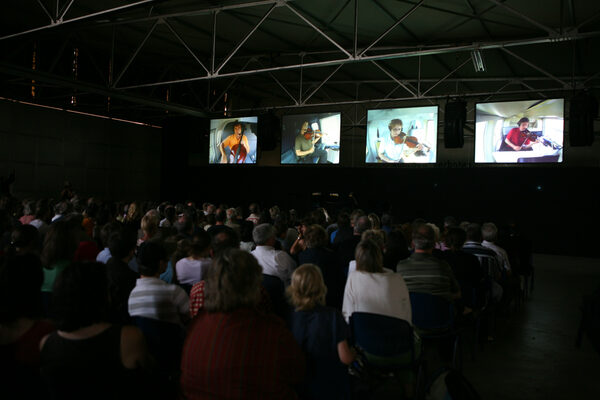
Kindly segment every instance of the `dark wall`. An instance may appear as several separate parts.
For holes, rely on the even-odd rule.
[[[14,168],[16,179],[11,193],[18,198],[30,197],[37,198],[58,196],[65,180],[70,181],[76,192],[84,196],[96,196],[113,199],[154,199],[160,195],[161,148],[162,129],[122,122],[63,111],[0,100],[0,176],[7,176]]]

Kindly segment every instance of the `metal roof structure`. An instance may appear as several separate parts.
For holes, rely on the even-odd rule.
[[[2,5],[0,36],[0,58],[1,97],[145,121],[156,121],[168,113],[202,116],[225,112],[245,113],[276,109],[336,106],[383,106],[390,103],[425,103],[453,97],[473,98],[477,101],[489,101],[508,96],[523,98],[567,97],[581,89],[596,91],[600,84],[600,0],[324,0],[197,1],[185,0],[94,1],[84,0],[25,0]]]

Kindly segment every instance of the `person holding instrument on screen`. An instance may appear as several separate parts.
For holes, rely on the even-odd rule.
[[[385,136],[381,142],[377,152],[379,157],[383,162],[392,163],[401,163],[405,162],[406,158],[414,154],[417,155],[424,155],[423,151],[424,145],[418,142],[414,136],[408,136],[403,131],[403,122],[399,119],[392,119],[388,126],[390,133],[389,137]]]
[[[242,132],[242,124],[236,121],[233,127],[234,133],[221,142],[219,149],[221,153],[221,163],[243,163],[246,157],[250,152],[250,148],[247,137]],[[229,156],[226,154],[225,147],[229,147]]]
[[[317,145],[322,136],[322,134],[314,132],[306,120],[302,125],[299,135],[295,139],[295,144],[294,148],[298,163],[327,163],[327,151]]]
[[[500,150],[501,151],[508,151],[512,150],[517,151],[525,151],[532,150],[532,145],[540,142],[536,135],[531,133],[528,129],[529,123],[529,119],[526,117],[522,117],[518,122],[518,127],[511,129],[508,133]]]

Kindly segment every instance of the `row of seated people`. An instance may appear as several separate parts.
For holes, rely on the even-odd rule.
[[[240,246],[235,229],[218,223],[212,231],[190,229],[188,237],[175,237],[176,241],[144,233],[138,242],[128,229],[104,229],[106,248],[97,255],[81,243],[81,218],[67,218],[50,223],[40,258],[35,255],[35,241],[26,241],[28,234],[18,230],[11,250],[6,254],[2,275],[2,338],[3,368],[18,359],[21,369],[12,368],[15,383],[40,371],[46,385],[25,385],[20,388],[47,388],[57,397],[114,397],[116,385],[101,385],[101,382],[145,383],[117,393],[121,397],[145,389],[148,395],[182,392],[186,398],[240,398],[267,397],[346,398],[350,391],[346,365],[352,362],[356,354],[349,344],[348,320],[354,312],[370,312],[412,321],[409,291],[430,293],[451,300],[459,299],[471,280],[474,286],[486,278],[490,288],[496,283],[501,290],[489,291],[498,300],[509,276],[498,268],[500,258],[481,247],[481,230],[473,224],[466,232],[456,227],[445,234],[448,252],[437,252],[435,232],[431,226],[417,222],[412,228],[413,255],[404,238],[404,253],[386,245],[395,234],[403,239],[402,233],[372,228],[369,218],[358,215],[351,224],[353,233],[335,248],[324,227],[316,224],[302,223],[288,251],[275,249],[284,245],[276,227],[253,220],[252,239],[251,252],[234,250]],[[178,342],[177,329],[168,343],[152,340],[152,320],[184,328]],[[466,238],[470,239],[463,248],[476,247],[475,255],[489,258],[485,269],[476,266],[461,248]],[[94,256],[104,262],[109,252],[107,266],[78,262]],[[167,368],[170,381],[147,378]],[[41,341],[41,353],[21,351]],[[177,248],[169,258],[168,244],[174,242]],[[354,263],[340,257],[348,253],[350,247]],[[53,323],[36,319],[46,312]],[[173,378],[172,371],[180,369],[181,378]],[[330,231],[340,237],[344,234],[339,228]],[[38,303],[40,288],[46,295]],[[286,289],[291,308],[282,293]],[[131,324],[141,327],[145,337]]]

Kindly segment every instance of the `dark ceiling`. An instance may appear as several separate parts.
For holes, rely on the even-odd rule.
[[[531,97],[569,96],[575,89],[597,89],[600,84],[600,0],[378,0],[150,1],[24,0],[3,5],[0,28],[2,97],[101,114],[154,122],[169,114],[203,115],[227,111],[243,113],[274,108],[432,101],[457,96],[485,100],[508,96]],[[486,70],[476,72],[472,55],[480,53]]]

